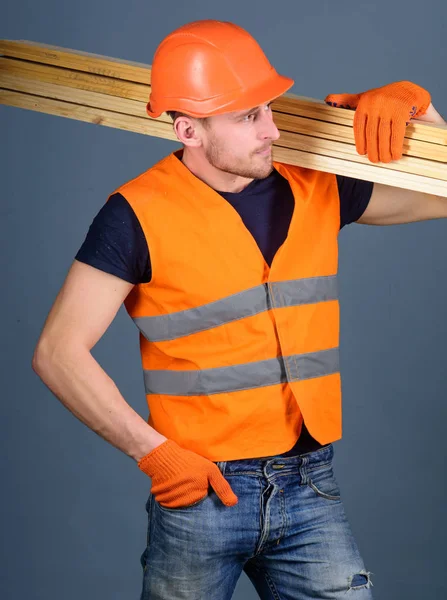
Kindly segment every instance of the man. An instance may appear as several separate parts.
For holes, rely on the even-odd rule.
[[[89,427],[135,460],[153,482],[147,505],[149,518],[148,543],[142,558],[144,573],[142,600],[229,600],[243,569],[263,599],[345,598],[349,591],[359,600],[371,599],[371,582],[349,528],[331,466],[332,442],[341,437],[340,380],[338,363],[337,234],[346,223],[393,224],[447,216],[446,199],[272,162],[271,146],[280,135],[272,119],[271,101],[288,90],[294,81],[277,74],[252,36],[229,22],[201,21],[182,26],[161,42],[153,61],[151,97],[147,109],[152,118],[169,111],[182,148],[114,192],[95,219],[49,315],[36,349],[32,366],[57,397]],[[401,156],[406,123],[414,116],[435,122],[444,122],[432,106],[428,92],[409,82],[400,82],[356,96],[328,96],[332,104],[356,107],[355,130],[357,149],[372,160],[388,162]],[[112,321],[122,301],[139,329],[145,386],[150,413],[149,424],[136,414],[89,352]]]

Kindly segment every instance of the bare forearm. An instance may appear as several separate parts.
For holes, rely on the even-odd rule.
[[[425,114],[418,117],[417,121],[421,121],[441,125],[445,125],[447,124],[445,120],[435,108],[431,102]]]
[[[125,401],[114,382],[105,372],[86,348],[71,346],[69,351],[50,348],[43,341],[36,350],[33,362],[33,368],[43,381],[58,398],[77,418],[107,441],[137,461],[166,439],[143,420]]]

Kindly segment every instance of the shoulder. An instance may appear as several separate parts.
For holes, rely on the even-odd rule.
[[[318,170],[300,166],[277,162],[274,162],[274,167],[280,174],[289,179],[306,182],[320,183],[323,185],[334,185],[336,181],[336,177],[334,174]]]
[[[76,256],[77,260],[117,276],[131,283],[141,283],[150,280],[149,265],[149,253],[146,241],[139,221],[132,208],[124,197],[120,193],[116,193],[111,196],[96,215],[89,229],[85,239]]]
[[[371,182],[345,176],[336,175],[340,201],[340,229],[346,225],[358,221],[368,206],[372,193],[374,184]]]

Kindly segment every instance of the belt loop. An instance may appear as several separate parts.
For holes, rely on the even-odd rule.
[[[299,471],[300,475],[300,485],[304,485],[308,483],[308,476],[307,471],[308,457],[306,456],[302,456],[301,458]]]
[[[225,461],[218,461],[220,462],[216,462],[216,464],[220,470],[223,476],[224,475],[225,475],[226,466],[227,462]]]

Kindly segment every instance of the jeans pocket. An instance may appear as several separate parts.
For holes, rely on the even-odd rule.
[[[209,496],[208,491],[205,496],[197,501],[191,504],[183,506],[175,507],[168,507],[164,506],[157,501],[154,496],[154,500],[159,508],[164,511],[171,512],[179,512],[185,510],[189,510],[200,506]]]
[[[148,516],[148,522],[146,540],[146,547],[140,558],[140,562],[145,572],[147,565],[147,557],[151,540],[152,535],[153,523],[153,510],[154,497],[150,491],[146,505],[146,509]]]
[[[308,481],[307,482],[309,487],[319,496],[325,499],[335,501],[340,500],[340,492],[337,481],[336,481],[331,464],[329,464],[318,468],[309,473]]]

